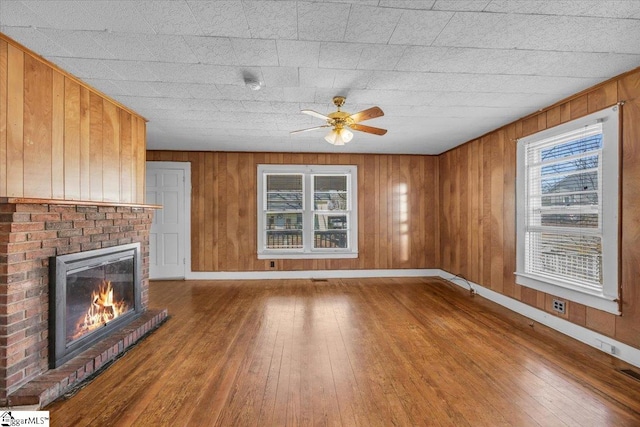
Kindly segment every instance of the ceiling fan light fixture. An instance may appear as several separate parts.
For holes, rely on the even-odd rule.
[[[344,145],[352,140],[353,136],[353,133],[347,129],[343,128],[333,128],[325,137],[326,141],[333,145]]]

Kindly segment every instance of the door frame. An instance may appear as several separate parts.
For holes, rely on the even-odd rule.
[[[191,193],[192,189],[191,180],[191,162],[169,161],[146,161],[146,170],[152,169],[179,169],[184,171],[184,202],[183,211],[184,225],[180,231],[184,242],[184,270],[182,279],[186,279],[191,272]],[[163,280],[162,278],[151,280]],[[145,193],[146,196],[146,188]]]

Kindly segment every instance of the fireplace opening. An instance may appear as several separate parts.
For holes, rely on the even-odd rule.
[[[51,259],[50,326],[50,368],[56,368],[90,346],[131,322],[142,313],[141,300],[141,264],[140,243],[131,244],[60,256]]]

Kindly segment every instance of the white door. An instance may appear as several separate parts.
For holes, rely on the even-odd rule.
[[[187,221],[188,215],[186,197],[187,179],[190,164],[181,162],[147,162],[146,173],[146,203],[163,206],[155,212],[150,234],[150,279],[161,279],[184,278],[186,261],[185,245],[187,234]]]

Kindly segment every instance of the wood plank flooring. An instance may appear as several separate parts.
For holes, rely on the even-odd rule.
[[[618,371],[626,364],[465,291],[438,279],[411,278],[386,279],[306,280],[190,282],[174,281],[150,283],[151,307],[168,307],[171,319],[74,396],[48,406],[53,426],[282,426],[286,425],[377,426],[640,426],[640,382]]]

